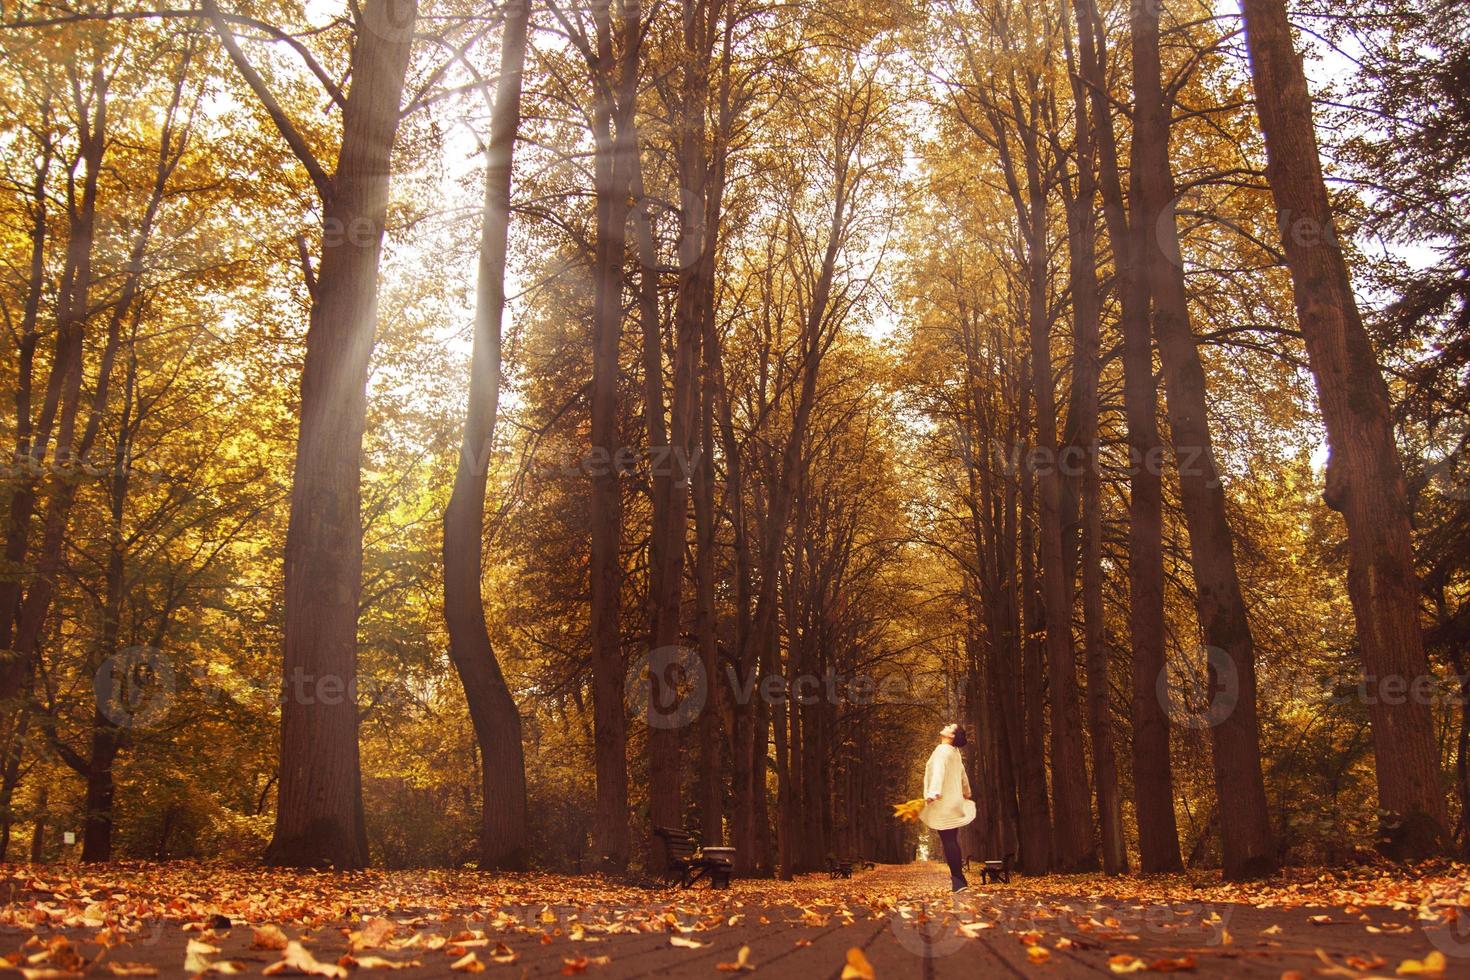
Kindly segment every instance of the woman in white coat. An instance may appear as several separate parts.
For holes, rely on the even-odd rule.
[[[976,809],[971,797],[971,790],[960,749],[967,743],[967,734],[962,726],[951,723],[940,731],[940,741],[931,754],[926,767],[924,783],[925,807],[919,817],[925,824],[938,832],[951,876],[952,890],[957,893],[967,890],[968,883],[963,873],[963,860],[957,831],[975,819]]]

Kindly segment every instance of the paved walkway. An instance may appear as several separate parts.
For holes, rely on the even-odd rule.
[[[911,865],[860,872],[849,881],[810,880],[797,886],[742,881],[730,893],[647,891],[647,904],[504,906],[489,914],[397,911],[385,918],[326,924],[313,930],[283,928],[276,941],[293,941],[330,970],[349,952],[349,933],[356,931],[353,974],[410,978],[458,976],[450,967],[509,978],[581,975],[591,980],[668,976],[721,976],[748,946],[744,962],[762,976],[817,980],[839,980],[854,948],[856,971],[866,962],[877,978],[1090,977],[1172,969],[1204,976],[1280,977],[1292,970],[1306,976],[1392,976],[1404,959],[1419,959],[1439,948],[1446,956],[1445,976],[1470,977],[1470,936],[1454,937],[1443,927],[1425,934],[1411,908],[1262,908],[1236,903],[1115,901],[1081,895],[1039,895],[1019,886],[998,886],[955,899],[945,894],[943,870],[937,865]],[[193,924],[160,919],[140,929],[98,958],[97,929],[3,929],[0,948],[14,962],[53,950],[30,965],[40,970],[82,966],[86,975],[109,976],[108,963],[150,964],[160,977],[186,976],[189,941],[207,943],[188,966],[231,963],[256,976],[283,958],[282,950],[262,948],[253,923]],[[414,965],[392,970],[368,957]]]

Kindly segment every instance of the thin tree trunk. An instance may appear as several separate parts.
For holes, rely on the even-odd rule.
[[[520,714],[496,658],[486,624],[483,591],[484,500],[497,420],[501,373],[501,334],[505,302],[505,275],[514,146],[519,128],[523,70],[529,19],[529,0],[509,0],[502,34],[499,72],[487,148],[477,293],[466,418],[453,492],[443,517],[444,611],[450,654],[462,683],[480,751],[482,792],[479,852],[482,870],[523,870],[529,862],[525,770]]]
[[[713,403],[715,395],[713,373],[706,363],[701,375],[699,461],[691,477],[694,481],[696,608],[695,630],[706,684],[706,702],[699,719],[699,810],[702,842],[706,845],[723,844],[723,767],[719,745],[721,734],[720,701],[726,690],[719,682],[715,563],[714,454]]]
[[[775,703],[776,723],[777,826],[777,875],[782,880],[793,880],[798,830],[798,791],[795,784],[793,750],[800,751],[792,735],[799,732],[796,708],[789,694]],[[793,558],[782,583],[787,660],[784,666],[780,664],[779,641],[773,650],[777,659],[778,672],[785,682],[784,690],[790,693],[792,681],[801,671],[803,643],[798,616],[798,596],[807,572],[803,562],[807,530],[808,504],[806,479],[798,478],[795,525],[792,530]]]
[[[32,191],[31,252],[17,354],[15,401],[15,464],[32,464],[32,396],[35,355],[40,335],[38,328],[41,298],[46,286],[44,261],[47,236],[47,180],[53,155],[53,146],[47,138],[38,157]],[[13,634],[20,607],[23,565],[29,542],[29,526],[35,503],[33,473],[21,476],[11,494],[6,525],[4,561],[5,575],[0,577],[0,649],[12,649]],[[29,722],[29,708],[23,704],[7,710],[3,771],[0,783],[0,861],[6,860],[14,818],[12,808],[25,746],[24,738]],[[13,684],[7,682],[0,696],[20,694]],[[43,121],[49,126],[49,101],[43,106]]]
[[[1069,269],[1074,320],[1073,425],[1081,456],[1082,585],[1088,717],[1104,871],[1116,875],[1128,871],[1128,858],[1123,833],[1122,808],[1108,694],[1108,654],[1104,637],[1101,489],[1099,449],[1101,300],[1097,277],[1095,210],[1097,194],[1094,140],[1084,82],[1075,66],[1069,22],[1063,35],[1072,84],[1078,176],[1076,198],[1068,203]],[[1070,20],[1065,2],[1061,5],[1064,22]]]
[[[24,307],[17,350],[15,405],[15,464],[38,462],[32,455],[32,399],[36,350],[40,335],[38,328],[41,299],[46,287],[44,264],[48,222],[47,183],[54,148],[47,140],[38,159],[32,190],[31,248]],[[5,564],[10,573],[0,579],[0,648],[10,649],[19,608],[23,578],[20,574],[28,546],[29,525],[35,502],[34,485],[29,475],[23,477],[11,495],[5,539]],[[43,123],[50,124],[49,102],[43,114]],[[8,696],[10,691],[0,691],[0,696]]]
[[[1265,138],[1268,179],[1275,202],[1301,330],[1316,383],[1330,450],[1324,500],[1346,518],[1349,550],[1348,588],[1357,623],[1363,669],[1375,688],[1392,678],[1417,691],[1420,679],[1431,676],[1422,644],[1418,586],[1413,561],[1408,496],[1391,420],[1389,394],[1356,302],[1325,187],[1312,118],[1311,100],[1300,58],[1294,50],[1286,8],[1282,0],[1245,0],[1243,8],[1257,108]],[[1447,841],[1448,811],[1430,706],[1421,699],[1377,696],[1367,701],[1374,739],[1380,808],[1393,814],[1383,825],[1386,852],[1405,859],[1441,853]]]
[[[1132,650],[1132,756],[1135,810],[1139,835],[1140,869],[1147,873],[1174,872],[1183,868],[1174,809],[1170,740],[1170,720],[1157,694],[1157,681],[1165,668],[1164,639],[1161,442],[1157,421],[1157,397],[1154,379],[1148,284],[1140,264],[1145,231],[1138,187],[1139,167],[1130,172],[1130,199],[1125,207],[1110,101],[1107,96],[1105,33],[1093,0],[1075,0],[1081,67],[1089,89],[1100,170],[1100,187],[1119,286],[1120,324],[1123,337],[1124,405],[1129,453],[1129,632]]]
[[[85,98],[80,87],[75,89],[78,151],[76,162],[84,169],[78,203],[68,204],[66,249],[56,302],[56,340],[39,417],[30,440],[29,461],[39,477],[55,433],[54,463],[59,469],[84,456],[89,446],[74,446],[75,422],[80,403],[85,331],[89,313],[99,180],[106,148],[109,116],[108,81],[99,65],[93,68],[89,93]],[[75,480],[56,480],[43,511],[42,538],[31,574],[0,584],[0,637],[13,652],[0,663],[0,703],[12,703],[29,693],[37,651],[63,557],[65,533],[76,491]],[[33,480],[26,481],[13,497],[6,553],[21,567],[29,548],[30,523],[40,494]],[[22,379],[28,390],[35,346],[33,339],[28,353],[23,346]],[[107,375],[99,372],[98,384],[105,392]]]
[[[39,790],[33,828],[29,859],[33,863],[44,863],[46,849],[45,842],[48,810],[48,787],[43,784]]]
[[[619,450],[620,346],[629,194],[638,164],[634,120],[639,56],[639,14],[636,8],[619,19],[616,30],[606,7],[593,10],[598,36],[593,66],[598,94],[594,108],[594,175],[596,198],[596,242],[594,260],[593,374],[590,404],[590,443],[597,466],[593,474],[589,506],[590,540],[590,624],[593,658],[594,740],[597,789],[597,838],[602,861],[613,870],[626,867],[630,854],[623,655],[621,645],[621,538],[622,510],[620,482],[615,462]]]
[[[1052,822],[1046,776],[1045,749],[1045,683],[1043,653],[1036,638],[1042,624],[1035,579],[1035,525],[1033,519],[1034,479],[1030,467],[1022,466],[1021,472],[1019,549],[1020,553],[1020,634],[1017,641],[1022,667],[1024,717],[1022,733],[1022,762],[1020,796],[1021,826],[1021,867],[1029,874],[1044,874],[1052,869],[1053,849]],[[1022,416],[1028,415],[1030,399],[1023,396]]]
[[[1039,532],[1046,628],[1045,641],[1051,709],[1050,735],[1055,869],[1064,872],[1085,871],[1097,865],[1079,713],[1075,653],[1072,631],[1072,587],[1064,560],[1061,471],[1058,462],[1055,393],[1050,352],[1050,320],[1047,310],[1046,284],[1045,209],[1038,168],[1028,163],[1031,226],[1028,233],[1028,309],[1037,447],[1043,452],[1037,483],[1040,500]]]

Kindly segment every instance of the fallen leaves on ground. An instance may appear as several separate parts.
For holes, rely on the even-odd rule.
[[[266,975],[302,975],[338,978],[344,977],[348,974],[345,968],[334,963],[322,963],[299,942],[291,941],[287,945],[280,960],[267,966],[262,973]]]
[[[852,947],[847,950],[844,967],[841,974],[841,980],[875,980],[876,975],[873,967],[861,948]]]
[[[1213,955],[1258,955],[1273,949],[1310,957],[1312,942],[1301,951],[1302,931],[1315,925],[1342,950],[1314,968],[1323,974],[1348,977],[1382,976],[1401,960],[1399,975],[1433,977],[1445,971],[1443,954],[1415,957],[1412,946],[1371,950],[1374,941],[1405,943],[1404,935],[1454,925],[1470,897],[1470,867],[1440,862],[1411,869],[1292,870],[1263,883],[1232,884],[1206,873],[1138,877],[1093,875],[1017,877],[1011,883],[952,897],[939,865],[887,866],[848,882],[813,873],[791,881],[737,880],[731,889],[653,890],[602,876],[490,875],[466,871],[303,873],[185,863],[41,868],[0,865],[0,888],[11,900],[0,907],[0,923],[32,934],[2,961],[33,980],[90,975],[141,976],[178,972],[178,959],[151,965],[109,960],[105,952],[131,944],[141,951],[172,931],[190,977],[240,972],[244,965],[219,951],[234,930],[233,948],[279,953],[266,969],[274,974],[341,977],[349,970],[394,970],[413,963],[470,973],[520,961],[519,949],[541,949],[570,976],[610,961],[570,953],[621,936],[641,935],[692,952],[712,945],[724,930],[793,929],[790,948],[803,949],[822,931],[860,922],[892,922],[952,941],[1020,942],[1032,963],[1100,952],[1114,972],[1174,972],[1194,969]],[[1233,947],[1226,919],[1243,904],[1259,911]],[[733,961],[704,965],[728,972],[752,970],[748,948]],[[850,980],[864,980],[865,958],[843,966]],[[1350,935],[1364,942],[1356,951],[1339,938]]]
[[[1428,976],[1442,976],[1447,968],[1447,961],[1445,955],[1436,949],[1421,960],[1406,959],[1396,968],[1396,973],[1401,976],[1415,975]]]
[[[721,962],[716,964],[716,970],[729,972],[752,971],[757,968],[751,961],[751,951],[749,945],[744,945],[739,948],[735,962]]]

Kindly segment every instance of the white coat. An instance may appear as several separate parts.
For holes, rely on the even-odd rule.
[[[976,809],[974,802],[965,798],[971,790],[960,750],[950,744],[942,742],[933,750],[926,766],[924,785],[924,797],[929,800],[919,817],[926,825],[935,830],[945,830],[967,825],[975,819]]]

